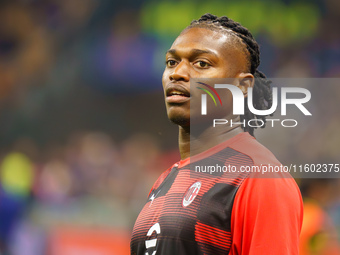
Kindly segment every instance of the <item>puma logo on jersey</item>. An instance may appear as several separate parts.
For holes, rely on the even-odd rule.
[[[149,208],[152,204],[154,200],[161,190],[159,190],[156,194],[156,196],[154,192],[149,199],[151,202],[149,206]]]
[[[191,204],[196,197],[201,187],[201,182],[197,181],[199,182],[196,182],[192,185],[191,186],[187,191],[183,198],[182,204],[184,208]]]

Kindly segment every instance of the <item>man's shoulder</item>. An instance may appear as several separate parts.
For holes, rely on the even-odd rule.
[[[248,133],[246,131],[241,137],[231,144],[230,143],[229,147],[247,156],[252,159],[254,165],[281,165],[281,164],[272,152],[253,137]]]

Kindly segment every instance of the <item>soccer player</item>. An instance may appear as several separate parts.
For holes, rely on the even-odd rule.
[[[180,34],[166,53],[166,65],[162,81],[168,118],[179,126],[179,148],[182,159],[161,175],[152,188],[145,205],[137,219],[133,230],[131,244],[131,254],[143,255],[190,254],[256,254],[291,255],[298,254],[300,228],[302,223],[302,200],[298,187],[293,179],[281,172],[258,179],[256,174],[239,171],[242,167],[265,166],[277,166],[281,165],[269,150],[257,142],[253,136],[254,128],[240,124],[232,127],[222,125],[216,129],[198,122],[202,128],[199,133],[191,131],[196,112],[190,112],[190,103],[196,97],[202,96],[201,90],[190,87],[190,78],[228,78],[233,80],[233,84],[242,90],[246,100],[248,87],[254,87],[254,105],[260,110],[269,108],[271,101],[270,83],[263,74],[257,70],[259,63],[259,47],[250,32],[238,23],[226,17],[218,17],[206,13],[199,20],[195,21]],[[265,121],[265,116],[256,116],[247,109],[243,116],[234,116],[231,111],[232,106],[230,98],[224,105],[223,111],[215,110],[214,114],[225,119],[242,121],[256,118]],[[237,172],[217,171],[212,173],[205,171],[195,171],[206,165],[233,166]],[[229,97],[220,93],[224,103]]]

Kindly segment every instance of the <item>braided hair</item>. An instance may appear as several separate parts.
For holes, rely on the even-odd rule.
[[[245,52],[248,57],[248,68],[255,78],[255,83],[253,89],[253,104],[256,110],[265,110],[271,108],[272,102],[271,81],[267,79],[265,75],[257,69],[260,63],[260,53],[258,44],[248,29],[244,27],[239,23],[225,16],[219,18],[216,16],[208,13],[201,16],[199,20],[194,20],[185,30],[195,27],[205,28],[216,31],[217,30],[224,30],[235,36],[239,39],[240,43],[246,46]],[[252,114],[248,108],[246,97],[244,102],[245,106],[245,114],[240,116],[242,121],[249,122],[247,120],[256,119],[256,125],[264,128],[266,123],[266,116]],[[251,127],[247,125],[244,125],[243,129],[254,137],[254,129],[257,127]],[[263,120],[263,125],[259,120]]]

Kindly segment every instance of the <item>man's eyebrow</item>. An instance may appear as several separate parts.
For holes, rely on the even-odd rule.
[[[202,54],[210,54],[216,56],[216,55],[213,51],[207,50],[196,49],[193,49],[190,51],[190,55],[196,56]],[[165,53],[167,54],[178,55],[176,49],[170,49]]]
[[[166,51],[166,54],[170,53],[171,54],[176,55],[176,50],[174,49],[170,49]]]

